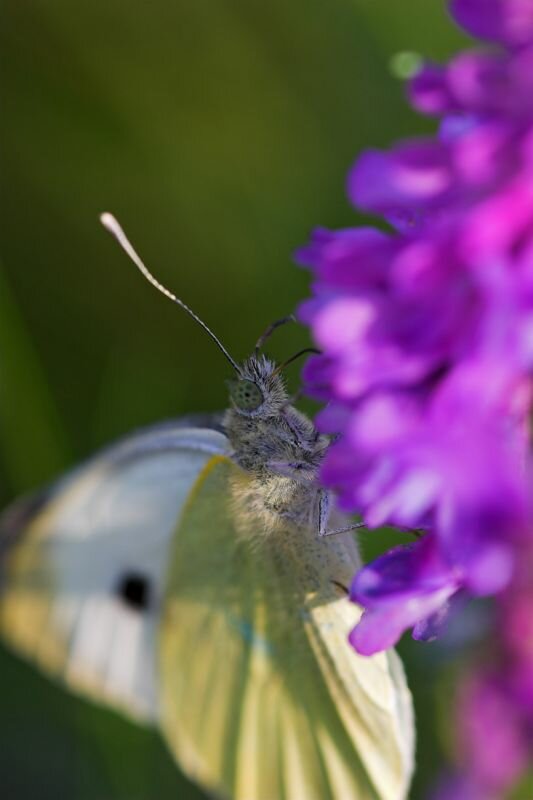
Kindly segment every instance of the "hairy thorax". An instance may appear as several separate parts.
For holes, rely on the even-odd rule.
[[[309,419],[303,414],[289,405],[282,413],[270,416],[245,417],[231,409],[225,413],[223,425],[233,450],[233,458],[242,468],[252,473],[258,474],[266,470],[300,480],[315,480],[319,467],[329,443],[328,438],[318,433]]]
[[[232,456],[239,468],[232,479],[231,492],[238,529],[248,538],[255,539],[267,537],[288,528],[301,528],[312,529],[316,527],[319,488],[317,480],[318,470],[328,444],[327,438],[319,434],[306,416],[289,406],[282,413],[266,417],[248,418],[232,410],[225,413],[224,426],[233,450]]]

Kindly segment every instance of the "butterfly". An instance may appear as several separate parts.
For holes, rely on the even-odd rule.
[[[246,362],[237,363],[201,319],[152,276],[111,214],[101,219],[148,280],[186,311],[210,334],[236,373],[229,383],[230,405],[224,416],[192,417],[141,430],[104,450],[47,489],[13,503],[0,520],[0,634],[12,648],[75,693],[118,710],[142,724],[158,727],[180,768],[213,796],[241,800],[397,800],[406,798],[415,760],[412,702],[400,660],[393,650],[370,657],[358,656],[347,644],[347,634],[362,613],[348,600],[346,587],[361,564],[351,522],[340,515],[316,477],[329,442],[291,402],[279,367],[261,352],[266,339],[283,320],[269,327]]]

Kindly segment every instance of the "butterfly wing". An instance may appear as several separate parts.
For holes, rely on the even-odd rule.
[[[2,560],[3,571],[0,598],[0,632],[12,648],[36,663],[50,675],[65,682],[73,690],[144,721],[154,720],[158,715],[154,656],[156,630],[161,611],[162,586],[168,549],[181,508],[197,476],[208,459],[227,450],[227,438],[215,430],[184,427],[178,422],[147,429],[104,451],[44,493],[17,503],[3,515],[0,525],[0,540],[7,549]]]
[[[222,456],[207,463],[187,501],[171,549],[164,614],[159,633],[161,718],[163,732],[178,762],[190,776],[217,794],[240,800],[400,800],[406,796],[413,763],[413,730],[411,701],[400,664],[393,651],[364,659],[350,650],[345,637],[360,614],[337,584],[347,585],[359,561],[354,543],[349,536],[318,539],[314,531],[285,530],[263,543],[239,537],[235,522],[237,511],[228,500],[232,470],[239,469]]]

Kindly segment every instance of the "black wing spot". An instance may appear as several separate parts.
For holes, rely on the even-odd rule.
[[[130,572],[124,574],[119,580],[117,588],[117,593],[127,606],[135,610],[141,611],[145,610],[149,607],[151,598],[150,597],[151,592],[150,581],[146,576],[139,573]]]

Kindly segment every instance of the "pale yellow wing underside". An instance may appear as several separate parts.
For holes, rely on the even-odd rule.
[[[347,633],[360,614],[336,583],[347,585],[359,560],[350,535],[319,539],[314,531],[284,530],[261,543],[245,541],[238,536],[229,498],[229,478],[236,466],[220,456],[207,464],[186,504],[172,548],[164,615],[159,631],[161,723],[165,737],[182,768],[217,795],[243,800],[400,800],[407,795],[413,763],[413,727],[411,701],[400,662],[393,651],[366,659],[355,654],[346,642]]]
[[[164,576],[169,546],[182,506],[202,468],[214,453],[226,450],[226,437],[212,430],[187,428],[178,423],[145,430],[104,451],[60,482],[37,512],[23,515],[27,518],[13,522],[13,517],[20,516],[17,505],[0,520],[0,537],[15,532],[16,538],[1,566],[3,579],[0,594],[0,634],[12,648],[73,691],[145,722],[157,721],[156,629],[161,615]],[[140,576],[148,586],[149,601],[143,609],[127,603],[118,591],[122,578],[129,574]]]

